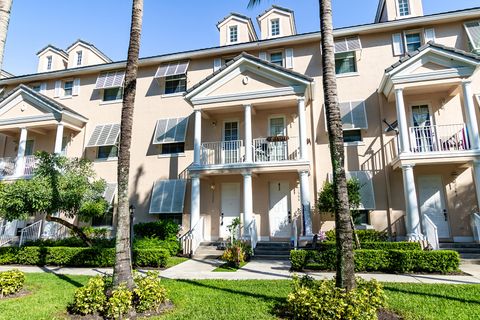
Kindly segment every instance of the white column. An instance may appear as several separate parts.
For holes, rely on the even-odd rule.
[[[399,133],[400,153],[406,153],[410,152],[410,148],[408,127],[405,107],[403,93],[403,89],[395,89],[396,105],[397,117]]]
[[[310,194],[309,175],[308,171],[299,171],[300,183],[300,192],[301,204],[302,208],[301,209],[303,216],[303,235],[310,237],[313,235],[312,226],[311,212],[310,207]]]
[[[25,155],[27,136],[27,129],[25,128],[21,128],[21,130],[18,147],[17,156],[15,166],[15,176],[22,176],[24,175],[25,165]]]
[[[54,153],[57,154],[61,154],[62,150],[62,144],[63,138],[64,126],[62,123],[58,123],[57,126],[55,144],[54,149]]]
[[[477,208],[480,212],[480,160],[476,160],[474,161],[473,162],[473,173],[476,191],[477,203],[478,207]]]
[[[191,209],[190,224],[190,228],[193,228],[200,219],[200,178],[198,174],[192,174],[191,177]]]
[[[467,121],[467,127],[470,143],[472,149],[480,149],[480,139],[479,135],[478,124],[476,116],[475,107],[473,99],[473,95],[471,85],[471,81],[469,80],[462,83],[463,95],[465,110]]]
[[[245,235],[251,234],[247,228],[250,224],[253,218],[253,197],[252,180],[252,176],[251,172],[246,172],[242,174],[244,179],[243,182],[243,201],[244,217]]]
[[[424,238],[421,230],[420,217],[417,198],[413,169],[413,165],[402,165],[403,178],[404,192],[406,208],[406,226],[407,236],[408,240],[412,241],[423,240]]]
[[[245,120],[244,118],[245,126],[245,162],[249,163],[253,161],[252,154],[252,125],[251,120],[252,106],[249,104],[245,105],[244,106],[244,112]]]
[[[194,112],[195,116],[194,133],[194,162],[193,160],[194,165],[200,165],[200,160],[201,140],[201,124],[202,120],[201,111],[199,110],[195,110]]]
[[[298,109],[299,125],[299,142],[300,156],[300,160],[308,160],[307,149],[307,137],[305,107],[305,98],[303,97],[298,97],[297,102]]]

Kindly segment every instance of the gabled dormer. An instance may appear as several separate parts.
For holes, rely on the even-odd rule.
[[[46,72],[58,70],[66,69],[68,61],[68,54],[64,51],[52,45],[48,45],[42,49],[37,53],[38,59],[38,63],[37,72]]]
[[[423,16],[423,7],[422,0],[380,0],[378,5],[377,12],[375,19],[375,23],[383,22],[408,18],[414,17]]]
[[[288,36],[296,34],[296,29],[294,13],[292,10],[277,6],[274,5],[269,9],[262,14],[257,17],[257,20],[260,27],[261,35],[261,40],[273,38]]]
[[[258,40],[257,35],[252,22],[251,19],[243,15],[236,13],[232,13],[216,24],[220,34],[220,46],[229,45],[240,43],[249,42]]]
[[[109,63],[113,61],[101,51],[92,44],[80,39],[76,41],[66,49],[68,56],[68,68],[73,68],[91,65]]]

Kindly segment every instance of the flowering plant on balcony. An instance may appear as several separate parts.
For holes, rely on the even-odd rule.
[[[287,136],[270,136],[266,138],[267,142],[284,142],[289,140],[289,137]]]

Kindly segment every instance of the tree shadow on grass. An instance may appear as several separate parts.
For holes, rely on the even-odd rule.
[[[402,293],[413,295],[426,296],[435,298],[439,298],[448,300],[457,301],[463,303],[465,303],[480,304],[480,300],[474,300],[455,297],[445,295],[430,293],[421,292],[415,291],[396,288],[390,287],[388,285],[384,285],[384,290],[387,291]]]
[[[44,267],[40,267],[42,270],[48,273],[50,273],[54,275],[58,278],[69,283],[78,288],[84,286],[83,284],[73,279],[66,275],[55,272],[55,270],[52,270]]]

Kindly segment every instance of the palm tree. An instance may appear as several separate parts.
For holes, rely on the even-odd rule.
[[[8,26],[9,26],[10,14],[13,0],[0,0],[0,70],[2,70],[3,63],[4,51],[7,36]]]
[[[129,187],[130,151],[135,97],[140,44],[141,36],[143,8],[143,0],[133,0],[130,38],[126,68],[123,101],[121,117],[121,126],[119,150],[117,175],[118,187],[118,210],[116,228],[116,257],[114,269],[114,287],[124,282],[131,290],[134,286],[132,268],[132,264],[130,236]]]
[[[319,0],[320,14],[320,22],[322,53],[323,84],[324,98],[327,121],[332,169],[333,169],[333,178],[335,201],[335,220],[337,253],[336,270],[336,287],[343,288],[348,291],[356,287],[354,271],[353,240],[353,231],[351,221],[351,216],[349,208],[347,183],[344,165],[344,148],[342,124],[338,100],[337,86],[336,82],[333,29],[331,0]],[[252,7],[260,3],[262,0],[249,0],[248,7]]]

